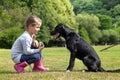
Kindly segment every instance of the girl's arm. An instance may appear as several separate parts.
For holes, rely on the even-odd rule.
[[[29,55],[29,54],[33,54],[41,51],[41,48],[35,49],[31,49],[32,40],[30,39],[24,38],[26,39],[21,39],[22,47],[23,45],[23,50],[24,54]]]

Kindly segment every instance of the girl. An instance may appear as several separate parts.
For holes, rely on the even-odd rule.
[[[47,71],[50,69],[48,68],[43,67],[42,61],[41,54],[42,49],[44,49],[44,46],[40,46],[37,48],[31,48],[31,46],[34,40],[33,39],[33,35],[37,34],[40,29],[42,23],[41,19],[36,16],[30,16],[26,21],[26,25],[24,33],[19,37],[17,38],[13,45],[11,49],[11,55],[13,62],[17,63],[14,65],[15,70],[19,73],[23,73],[25,72],[24,68],[32,63],[34,63],[33,71]],[[34,44],[38,45],[37,41],[36,43],[35,41]]]

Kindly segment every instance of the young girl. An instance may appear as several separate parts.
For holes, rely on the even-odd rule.
[[[44,49],[44,46],[40,46],[37,48],[31,48],[32,44],[34,40],[33,39],[33,35],[37,34],[40,29],[42,23],[41,19],[36,16],[31,16],[26,20],[26,24],[25,31],[21,36],[17,38],[13,45],[11,49],[11,55],[12,59],[16,64],[14,66],[15,70],[19,73],[23,73],[25,72],[24,68],[29,65],[33,63],[34,63],[33,71],[47,71],[50,69],[48,68],[43,67],[41,53],[42,49]],[[36,43],[35,41],[34,44],[38,45],[37,41]]]

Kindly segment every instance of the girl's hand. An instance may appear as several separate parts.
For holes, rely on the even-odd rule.
[[[44,46],[43,42],[39,42],[39,49],[42,50],[44,49]]]
[[[37,40],[34,40],[33,42],[33,46],[37,48],[38,46],[39,48],[39,44]]]

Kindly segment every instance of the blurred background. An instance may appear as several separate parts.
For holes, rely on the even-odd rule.
[[[52,37],[51,35],[50,37],[50,32],[55,28],[57,24],[62,23],[66,25],[72,29],[86,40],[89,44],[94,45],[107,45],[116,44],[116,45],[120,43],[120,0],[74,0],[0,0],[0,48],[11,48],[12,45],[16,38],[24,32],[25,21],[27,17],[31,15],[35,15],[39,16],[42,20],[43,21],[42,25],[41,30],[37,36],[37,40],[40,41],[44,42],[44,43],[46,47],[59,46],[65,46],[65,42],[63,38],[58,39],[60,40],[54,41]]]

